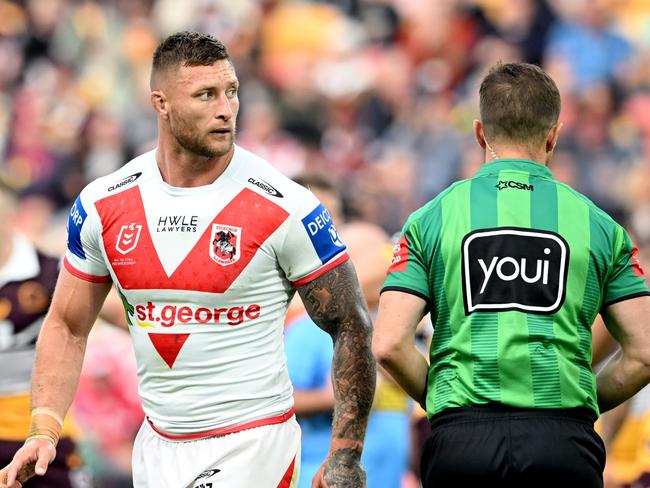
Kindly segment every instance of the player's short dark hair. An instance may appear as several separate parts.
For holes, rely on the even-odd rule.
[[[334,181],[324,174],[315,172],[305,172],[293,177],[293,181],[309,189],[314,188],[318,190],[330,192],[338,198],[340,197],[340,192]]]
[[[528,146],[542,144],[549,130],[558,122],[561,103],[559,91],[555,83],[550,76],[537,66],[525,63],[513,63],[503,64],[499,63],[492,68],[483,80],[480,87],[480,113],[486,139],[490,142],[496,140],[512,142]]]
[[[230,60],[230,56],[224,44],[212,36],[207,34],[190,31],[182,31],[169,36],[162,41],[155,50],[153,56],[151,76],[151,89],[155,88],[155,79],[156,75],[173,67],[184,66],[208,66],[220,60]]]

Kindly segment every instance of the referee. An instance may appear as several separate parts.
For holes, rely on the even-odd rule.
[[[553,80],[537,66],[520,63],[495,65],[480,86],[480,121],[473,122],[476,139],[485,152],[486,163],[474,177],[455,183],[409,217],[397,246],[381,296],[373,347],[378,360],[404,389],[426,409],[433,430],[424,447],[421,468],[424,487],[461,487],[470,486],[531,487],[566,486],[586,488],[603,486],[604,446],[592,427],[600,411],[609,410],[633,395],[650,380],[650,295],[631,240],[625,230],[585,197],[555,179],[547,167],[559,135],[560,94]],[[591,325],[599,312],[622,350],[596,377],[591,368]],[[435,330],[428,361],[414,347],[414,331],[422,316],[430,311]]]

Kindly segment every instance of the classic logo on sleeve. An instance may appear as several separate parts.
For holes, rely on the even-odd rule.
[[[223,266],[232,264],[238,261],[241,255],[241,237],[242,229],[239,227],[217,224],[213,224],[210,242],[210,257],[217,263]]]
[[[270,184],[263,180],[250,177],[247,182],[261,189],[270,195],[279,198],[283,198],[283,194]]]
[[[67,228],[68,234],[67,247],[73,254],[82,259],[87,259],[81,242],[81,231],[84,223],[87,217],[87,213],[84,208],[80,198],[78,196],[71,208],[68,219]]]
[[[515,310],[543,314],[552,314],[559,310],[565,299],[569,249],[565,240],[557,234],[551,232],[514,228],[502,228],[475,231],[465,236],[462,245],[462,265],[463,293],[466,315],[478,311],[500,311]]]
[[[138,172],[136,173],[128,176],[108,187],[108,191],[110,192],[132,183],[136,181],[142,174],[142,172]]]
[[[329,213],[321,203],[308,215],[301,220],[323,265],[336,255],[346,248],[333,224],[331,217]]]
[[[134,250],[138,243],[142,228],[142,224],[130,223],[132,224],[123,225],[120,229],[115,247],[117,251],[124,255]]]

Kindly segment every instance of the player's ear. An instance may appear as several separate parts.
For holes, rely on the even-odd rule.
[[[481,148],[486,149],[486,144],[482,121],[475,119],[473,122],[473,126],[475,138],[477,142]]]
[[[150,102],[152,106],[157,113],[164,118],[168,118],[168,111],[169,111],[167,98],[162,90],[153,90],[150,94]]]

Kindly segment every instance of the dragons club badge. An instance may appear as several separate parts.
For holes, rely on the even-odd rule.
[[[210,241],[210,257],[217,263],[221,265],[229,265],[238,261],[241,255],[240,243],[241,241],[241,228],[237,227],[219,224],[212,224],[212,229]]]

